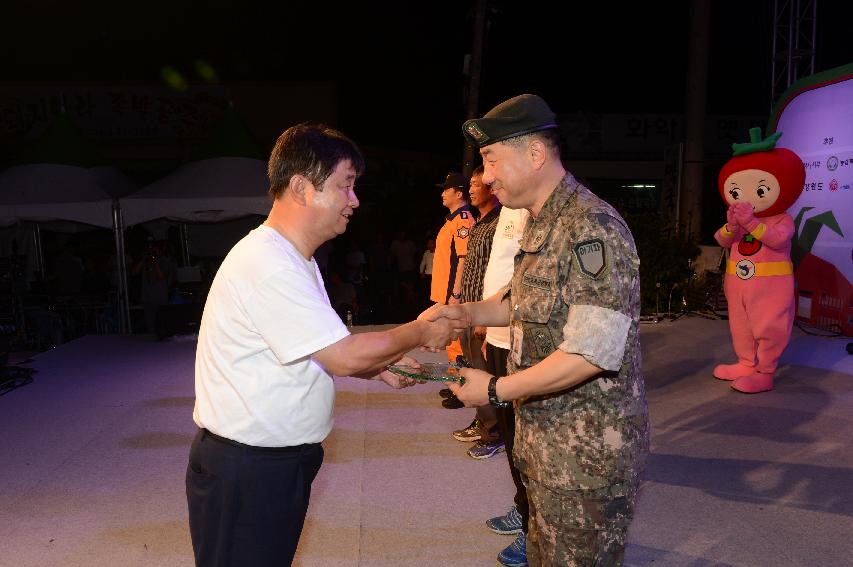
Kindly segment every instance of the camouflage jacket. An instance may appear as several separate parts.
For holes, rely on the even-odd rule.
[[[649,426],[641,364],[639,333],[640,289],[638,259],[632,235],[618,213],[567,173],[536,217],[528,218],[509,289],[511,333],[510,373],[534,366],[557,349],[580,355],[604,371],[588,381],[566,390],[516,401],[516,436],[514,453],[520,472],[556,490],[596,489],[621,481],[636,481],[644,466],[648,451]]]

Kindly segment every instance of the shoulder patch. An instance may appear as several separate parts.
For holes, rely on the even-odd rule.
[[[464,227],[464,226],[457,229],[457,235],[458,237],[463,239],[468,237],[469,233],[468,227]]]
[[[590,278],[595,279],[601,276],[607,266],[607,256],[605,244],[601,239],[596,238],[591,240],[584,241],[575,245],[573,250],[578,267],[582,274]]]

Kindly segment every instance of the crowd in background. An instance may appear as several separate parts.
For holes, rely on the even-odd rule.
[[[355,325],[397,323],[411,320],[430,304],[429,291],[436,227],[381,231],[361,236],[348,234],[328,242],[315,254],[332,304],[343,320]],[[30,343],[35,347],[55,346],[81,335],[99,332],[118,332],[116,257],[111,233],[101,231],[67,234],[42,231],[45,260],[45,271],[27,274],[22,258],[18,272],[17,295],[26,316]],[[176,227],[163,238],[157,238],[143,227],[132,227],[126,234],[126,265],[134,333],[157,333],[158,314],[173,304],[202,303],[223,257],[190,257],[190,263],[199,268],[200,281],[181,281],[178,272],[181,265],[180,242]]]

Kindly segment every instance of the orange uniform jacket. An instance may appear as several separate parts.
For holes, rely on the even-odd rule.
[[[435,302],[445,304],[453,290],[459,258],[466,257],[469,232],[474,222],[472,213],[468,206],[464,205],[445,217],[446,221],[437,236],[435,252],[433,260],[433,268],[430,299]]]

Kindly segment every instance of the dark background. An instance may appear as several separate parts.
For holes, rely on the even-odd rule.
[[[158,82],[164,64],[187,70],[198,57],[210,62],[223,82],[324,80],[338,84],[340,127],[361,144],[423,150],[455,156],[463,145],[459,129],[466,108],[462,57],[471,50],[473,1],[415,3],[239,2],[234,1],[117,3],[100,0],[77,3],[48,0],[36,3],[12,2],[4,5],[0,79],[4,82]],[[592,2],[536,3],[493,0],[489,6],[479,113],[520,92],[535,92],[548,100],[557,112],[678,112],[683,111],[689,2],[678,1],[650,3]],[[765,114],[769,112],[772,0],[711,1],[708,113]],[[849,32],[853,17],[852,2],[820,0],[816,72],[853,61]]]
[[[366,249],[382,232],[386,245],[400,228],[406,228],[420,247],[444,219],[436,184],[450,168],[461,169],[464,141],[460,127],[466,117],[467,79],[464,70],[465,55],[471,52],[474,0],[423,3],[387,2],[364,3],[220,1],[194,2],[154,0],[144,3],[42,1],[37,3],[9,2],[3,6],[3,31],[0,35],[0,87],[43,85],[163,84],[160,70],[169,65],[201,85],[192,68],[199,58],[210,63],[222,85],[302,83],[331,84],[337,96],[336,125],[365,149],[369,169],[357,186],[362,205],[344,238],[334,242],[338,260],[353,240]],[[559,115],[614,114],[678,115],[684,111],[691,2],[517,2],[493,0],[488,3],[488,27],[485,35],[478,115],[509,97],[528,91],[543,96]],[[767,118],[770,111],[773,0],[710,1],[707,114]],[[817,21],[816,72],[853,62],[849,29],[853,20],[853,1],[819,0]],[[142,186],[173,171],[181,162],[164,160],[128,171]],[[716,223],[723,210],[715,191],[708,192],[706,216]],[[706,189],[713,186],[720,156],[706,161]],[[618,189],[592,183],[591,189],[616,202]],[[128,238],[130,254],[136,254],[145,241],[143,233]],[[275,139],[254,134],[262,153],[267,154]],[[106,255],[112,243],[108,234],[102,243]],[[15,163],[14,156],[2,155],[0,163]],[[714,228],[703,227],[704,238],[709,241]],[[636,235],[643,232],[642,225],[631,225]]]

